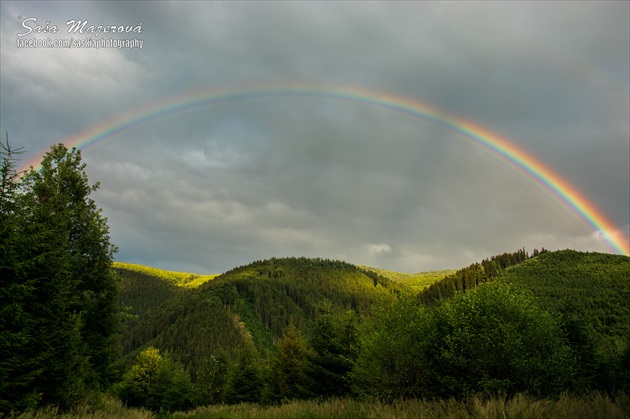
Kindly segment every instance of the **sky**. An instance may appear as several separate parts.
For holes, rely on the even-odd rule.
[[[292,2],[0,1],[0,128],[14,147],[24,147],[23,164],[38,160],[54,143],[79,144],[82,134],[121,118],[130,118],[131,124],[101,140],[80,147],[90,181],[101,185],[92,196],[107,218],[112,242],[119,248],[115,260],[168,269],[215,274],[264,258],[294,256],[321,257],[404,272],[460,268],[496,254],[522,249],[571,249],[614,253],[607,237],[627,242],[630,231],[630,3],[618,1],[420,2]],[[449,126],[374,103],[345,100],[334,94],[343,87],[420,103],[455,121],[469,121],[521,149],[578,191],[613,227],[608,231],[595,231],[545,187],[506,160]],[[168,105],[195,94],[212,96],[213,92],[241,92],[230,100],[168,113]],[[160,116],[134,124],[132,119],[148,109],[164,109]],[[309,86],[312,95],[280,94],[292,86]],[[124,47],[92,47],[97,41],[112,39]],[[71,20],[87,22],[83,33],[71,30]],[[272,85],[276,95],[247,94]],[[97,27],[129,28],[129,32],[107,33]],[[58,49],[42,42],[60,42]]]

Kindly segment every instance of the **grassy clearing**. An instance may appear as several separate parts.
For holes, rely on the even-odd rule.
[[[23,419],[29,419],[33,418],[42,419],[47,418],[70,419],[78,418],[85,419],[113,419],[117,418],[132,419],[151,419],[156,418],[154,414],[148,410],[127,408],[121,401],[107,395],[103,395],[98,401],[80,405],[68,412],[60,412],[57,407],[53,407],[43,408],[33,412],[27,412],[23,413],[18,416],[9,416],[10,418]]]
[[[420,291],[434,283],[441,280],[448,275],[455,273],[457,270],[443,270],[414,273],[410,274],[386,270],[365,266],[358,266],[362,269],[374,272],[387,278],[395,282],[401,283],[408,286],[416,291]]]
[[[193,288],[201,285],[206,282],[211,280],[220,275],[218,274],[201,275],[192,273],[169,271],[142,265],[119,262],[113,262],[113,269],[122,269],[156,277],[181,287]]]
[[[155,419],[165,417],[185,419],[204,419],[208,418],[237,419],[289,418],[320,419],[336,418],[346,419],[376,418],[381,419],[444,419],[448,418],[469,419],[541,419],[555,418],[578,419],[621,419],[630,418],[630,397],[624,393],[611,397],[598,392],[583,396],[564,395],[555,400],[547,399],[538,400],[524,395],[519,395],[510,399],[499,397],[491,399],[471,398],[464,400],[449,399],[433,401],[417,400],[398,401],[390,404],[376,401],[370,402],[344,398],[340,398],[323,401],[294,401],[278,406],[265,407],[256,404],[218,405],[202,407],[186,412],[178,412],[170,416],[159,416],[145,410],[127,408],[119,401],[109,396],[104,396],[97,404],[79,406],[69,413],[60,413],[57,408],[46,408],[12,417],[21,419],[40,418],[52,418],[69,419],[73,418],[102,419],[108,418]]]
[[[400,401],[390,404],[378,402],[365,402],[349,399],[334,399],[326,401],[295,401],[280,406],[270,407],[248,404],[229,406],[222,405],[203,407],[184,413],[176,413],[172,417],[190,419],[213,418],[255,419],[264,418],[370,418],[396,419],[411,418],[417,419],[462,418],[488,419],[521,418],[566,418],[577,419],[584,418],[619,419],[628,418],[630,414],[630,399],[625,393],[613,398],[597,393],[582,397],[563,396],[556,400],[537,400],[520,394],[512,399],[498,398],[487,400],[476,398],[459,401],[452,399],[434,401],[414,400]]]

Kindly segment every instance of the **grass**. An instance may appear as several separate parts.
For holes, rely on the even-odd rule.
[[[192,273],[169,271],[142,265],[119,262],[113,262],[113,269],[122,269],[156,277],[181,287],[193,288],[201,285],[206,282],[211,280],[220,275],[218,274],[201,275]]]
[[[358,266],[362,269],[374,272],[387,278],[392,281],[404,284],[416,291],[420,291],[425,288],[451,274],[455,273],[457,270],[443,270],[414,273],[409,274],[365,266]]]
[[[486,399],[476,397],[463,400],[449,399],[430,401],[416,399],[387,403],[376,401],[362,401],[345,398],[338,398],[322,401],[293,401],[277,406],[262,406],[257,404],[215,405],[197,408],[187,412],[178,412],[166,417],[185,419],[219,418],[228,419],[296,418],[311,419],[323,418],[358,419],[366,418],[393,419],[444,419],[448,418],[469,419],[540,419],[544,418],[591,419],[622,419],[630,417],[630,397],[623,392],[613,397],[596,392],[582,396],[564,395],[556,399],[537,399],[524,395],[518,395],[512,398],[498,397]],[[119,401],[109,396],[105,396],[95,405],[82,405],[67,413],[62,413],[56,408],[46,408],[33,412],[27,412],[15,417],[20,419],[35,418],[58,418],[62,419],[79,418],[98,419],[113,418],[150,419],[162,417],[145,410],[127,408]]]
[[[97,402],[81,404],[68,412],[62,412],[56,407],[49,407],[23,413],[18,416],[9,416],[9,418],[24,419],[43,419],[47,418],[70,419],[78,418],[85,419],[113,419],[117,418],[126,419],[152,419],[156,416],[150,411],[142,409],[131,409],[123,405],[121,401],[109,395],[102,395]]]
[[[630,414],[630,398],[624,393],[613,398],[599,393],[595,393],[580,397],[565,395],[555,400],[544,399],[540,401],[522,394],[511,399],[497,398],[486,400],[479,398],[472,398],[461,401],[450,399],[434,401],[416,400],[399,401],[391,404],[379,402],[363,402],[351,399],[335,399],[324,401],[296,401],[273,407],[264,407],[252,404],[243,404],[231,406],[221,405],[203,407],[187,412],[174,414],[173,418],[194,419],[208,418],[241,419],[274,418],[372,418],[395,419],[412,418],[417,419],[466,418],[485,419],[525,418],[618,419],[628,418]]]

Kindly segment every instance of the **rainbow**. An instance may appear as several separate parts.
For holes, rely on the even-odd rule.
[[[227,89],[198,91],[174,97],[126,112],[119,116],[105,121],[62,141],[67,146],[82,149],[98,142],[104,141],[132,128],[141,126],[163,117],[206,106],[259,98],[267,99],[277,97],[305,97],[344,100],[366,104],[401,112],[432,122],[459,133],[498,156],[532,179],[549,192],[601,238],[613,252],[630,256],[630,243],[622,238],[616,227],[587,199],[567,181],[522,149],[507,139],[473,122],[446,114],[433,107],[418,101],[389,93],[351,86],[329,86],[283,83],[280,84]],[[24,166],[39,169],[42,153],[27,162]]]

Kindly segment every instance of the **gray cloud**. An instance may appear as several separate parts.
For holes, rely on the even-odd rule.
[[[629,96],[630,30],[628,4],[623,2],[340,2],[95,2],[67,3],[2,1],[0,60],[2,128],[18,146],[25,145],[31,158],[52,145],[109,119],[186,92],[284,82],[351,85],[388,92],[435,106],[448,114],[468,119],[512,141],[570,182],[627,236],[630,230]],[[609,251],[604,242],[548,192],[512,166],[452,130],[393,110],[325,97],[248,98],[174,114],[128,130],[84,150],[90,178],[103,184],[95,197],[109,219],[113,241],[121,248],[117,259],[174,269],[216,273],[265,257],[295,255],[328,257],[404,271],[456,268],[488,256],[524,246]],[[21,16],[59,25],[60,32],[37,37],[67,38],[66,20],[85,19],[92,24],[142,24],[142,34],[116,36],[143,38],[143,49],[26,49],[15,46]]]

